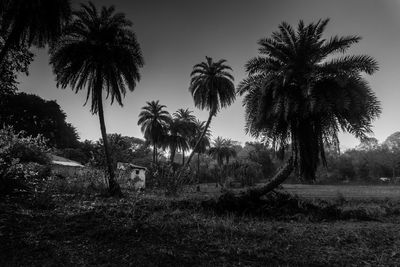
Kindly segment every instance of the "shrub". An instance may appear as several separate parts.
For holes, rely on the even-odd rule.
[[[32,137],[23,137],[23,132],[15,133],[12,127],[7,127],[0,130],[0,196],[12,194],[18,192],[26,192],[36,190],[40,184],[50,173],[49,164],[50,160],[46,153],[47,153],[48,149],[42,136]]]

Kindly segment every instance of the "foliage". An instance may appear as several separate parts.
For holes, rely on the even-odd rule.
[[[28,75],[28,65],[32,62],[33,58],[33,54],[25,47],[19,47],[13,49],[8,53],[6,58],[3,60],[0,73],[0,96],[2,96],[0,99],[0,103],[2,106],[4,105],[3,100],[4,95],[8,95],[16,92],[17,88],[18,82],[17,83],[18,74],[23,73]]]
[[[146,187],[157,188],[165,190],[165,194],[171,196],[175,196],[182,192],[183,186],[190,184],[193,182],[192,176],[189,170],[184,171],[179,177],[178,172],[178,166],[173,163],[163,163],[159,162],[158,164],[152,164],[148,171],[146,178]]]
[[[50,174],[50,170],[48,166],[50,160],[47,155],[48,149],[42,136],[32,137],[23,137],[21,133],[15,133],[11,127],[7,127],[0,130],[0,194],[2,196],[15,193],[22,190],[26,192],[27,191],[37,190],[37,188],[39,181],[45,179]]]
[[[213,158],[217,160],[218,164],[218,165],[222,165],[224,160],[226,160],[226,164],[229,164],[229,159],[232,157],[236,157],[237,155],[236,151],[234,147],[235,142],[230,139],[225,139],[219,136],[213,141],[213,143],[208,152]]]
[[[48,140],[48,145],[57,147],[58,148],[76,148],[78,145],[78,141],[79,137],[75,129],[71,124],[66,122],[66,115],[55,101],[51,101],[45,100],[38,96],[31,94],[20,93],[3,96],[2,99],[2,108],[0,112],[0,125],[10,125],[17,131],[24,131],[27,136],[36,136],[40,134]]]
[[[263,38],[258,42],[261,56],[255,57],[248,61],[246,68],[248,75],[240,84],[237,92],[244,97],[243,103],[245,107],[246,119],[246,129],[252,136],[265,138],[277,150],[282,152],[290,147],[290,154],[294,160],[294,164],[299,172],[299,177],[307,181],[315,181],[315,174],[319,162],[325,163],[324,145],[329,144],[337,146],[338,142],[337,134],[339,130],[346,131],[361,139],[371,132],[371,123],[379,115],[381,111],[379,102],[362,74],[373,74],[379,67],[373,58],[365,55],[355,56],[345,55],[338,57],[333,56],[338,53],[344,54],[353,44],[358,43],[361,38],[357,36],[333,37],[329,39],[323,39],[323,33],[329,20],[325,19],[306,25],[301,20],[296,29],[284,22],[279,25],[279,30],[273,33],[270,38]]]

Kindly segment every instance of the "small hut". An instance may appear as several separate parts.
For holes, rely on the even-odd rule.
[[[145,187],[145,175],[147,168],[129,163],[124,163],[118,162],[117,164],[117,168],[120,172],[120,177],[119,175],[120,182],[136,189],[144,189]]]
[[[56,174],[66,177],[74,176],[78,174],[83,170],[84,166],[78,162],[54,155],[50,155],[51,161],[51,168],[53,173]]]

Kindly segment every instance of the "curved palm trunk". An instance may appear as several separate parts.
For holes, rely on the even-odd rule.
[[[245,194],[245,196],[251,196],[251,198],[259,198],[264,195],[270,192],[276,188],[286,180],[292,172],[294,168],[293,159],[294,158],[290,158],[286,163],[275,175],[268,184],[265,185],[261,187],[249,189]]]
[[[109,177],[108,182],[109,180],[109,191],[110,195],[115,196],[121,196],[122,194],[119,184],[115,181],[115,175],[110,156],[109,151],[107,136],[104,118],[104,115],[102,99],[102,94],[100,94],[100,99],[98,103],[98,112],[100,123],[101,132],[103,140],[104,149],[106,161]]]
[[[196,143],[184,166],[185,169],[189,164],[191,161],[191,160],[201,141],[205,135],[211,122],[213,115],[213,114],[211,111],[210,114],[206,124],[202,133]]]

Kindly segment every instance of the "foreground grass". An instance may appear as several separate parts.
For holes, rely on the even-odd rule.
[[[78,197],[71,195],[57,195],[41,199],[36,202],[19,202],[11,201],[0,204],[0,266],[66,266],[77,265],[84,266],[93,265],[116,266],[261,266],[265,265],[300,266],[344,265],[349,266],[393,266],[400,265],[400,232],[399,217],[394,216],[377,221],[349,221],[311,222],[307,218],[279,220],[236,216],[231,214],[219,216],[199,208],[198,201],[190,198],[178,199],[169,199],[153,195],[138,196],[134,194],[130,194],[122,200],[93,197]]]

